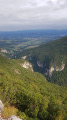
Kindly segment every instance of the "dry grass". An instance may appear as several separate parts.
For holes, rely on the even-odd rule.
[[[19,111],[13,106],[8,105],[10,106],[6,106],[5,105],[4,110],[2,114],[2,118],[8,118],[12,115],[17,115],[17,111]]]

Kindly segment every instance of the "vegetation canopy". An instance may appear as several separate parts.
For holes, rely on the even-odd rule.
[[[39,73],[35,72],[33,72],[22,67],[21,65],[24,61],[23,59],[13,60],[12,60],[1,55],[0,56],[0,99],[4,102],[5,106],[5,111],[3,113],[4,118],[5,118],[13,113],[17,115],[24,120],[66,120],[67,118],[67,88],[65,87],[61,87],[57,85],[47,82],[43,75]],[[8,108],[10,108],[10,111],[6,114],[5,114]]]

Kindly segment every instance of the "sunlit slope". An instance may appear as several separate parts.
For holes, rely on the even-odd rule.
[[[58,86],[47,82],[43,76],[42,74],[36,73],[33,72],[22,67],[21,64],[22,64],[24,60],[21,59],[17,60],[13,60],[6,58],[5,57],[0,55],[0,98],[4,103],[7,102],[12,105],[16,107],[19,110],[18,115],[22,118],[24,112],[25,115],[27,120],[31,120],[29,119],[35,120],[33,119],[40,120],[54,120],[58,119],[59,120],[61,118],[63,120],[65,118],[66,120],[66,115],[67,109],[66,104],[67,106],[67,88]]]

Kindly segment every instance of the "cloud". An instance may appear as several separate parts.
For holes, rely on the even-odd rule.
[[[51,29],[58,28],[56,29],[60,28],[64,28],[63,29],[67,27],[67,0],[0,0],[0,30],[11,30],[28,29],[35,29],[42,28],[40,29],[51,28]]]

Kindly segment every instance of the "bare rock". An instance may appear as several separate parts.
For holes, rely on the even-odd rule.
[[[0,114],[1,114],[4,108],[4,106],[1,100],[0,101]]]
[[[38,61],[37,62],[38,67],[43,68],[43,64]]]
[[[1,114],[4,108],[4,106],[1,100],[0,101],[0,120],[23,120],[18,117],[14,115],[13,114],[10,118],[6,119],[3,119],[1,116]]]
[[[13,115],[9,118],[7,119],[10,120],[23,120],[18,117],[14,115]]]
[[[24,63],[20,64],[22,67],[30,70],[33,72],[33,68],[31,64],[29,62],[25,61]]]

